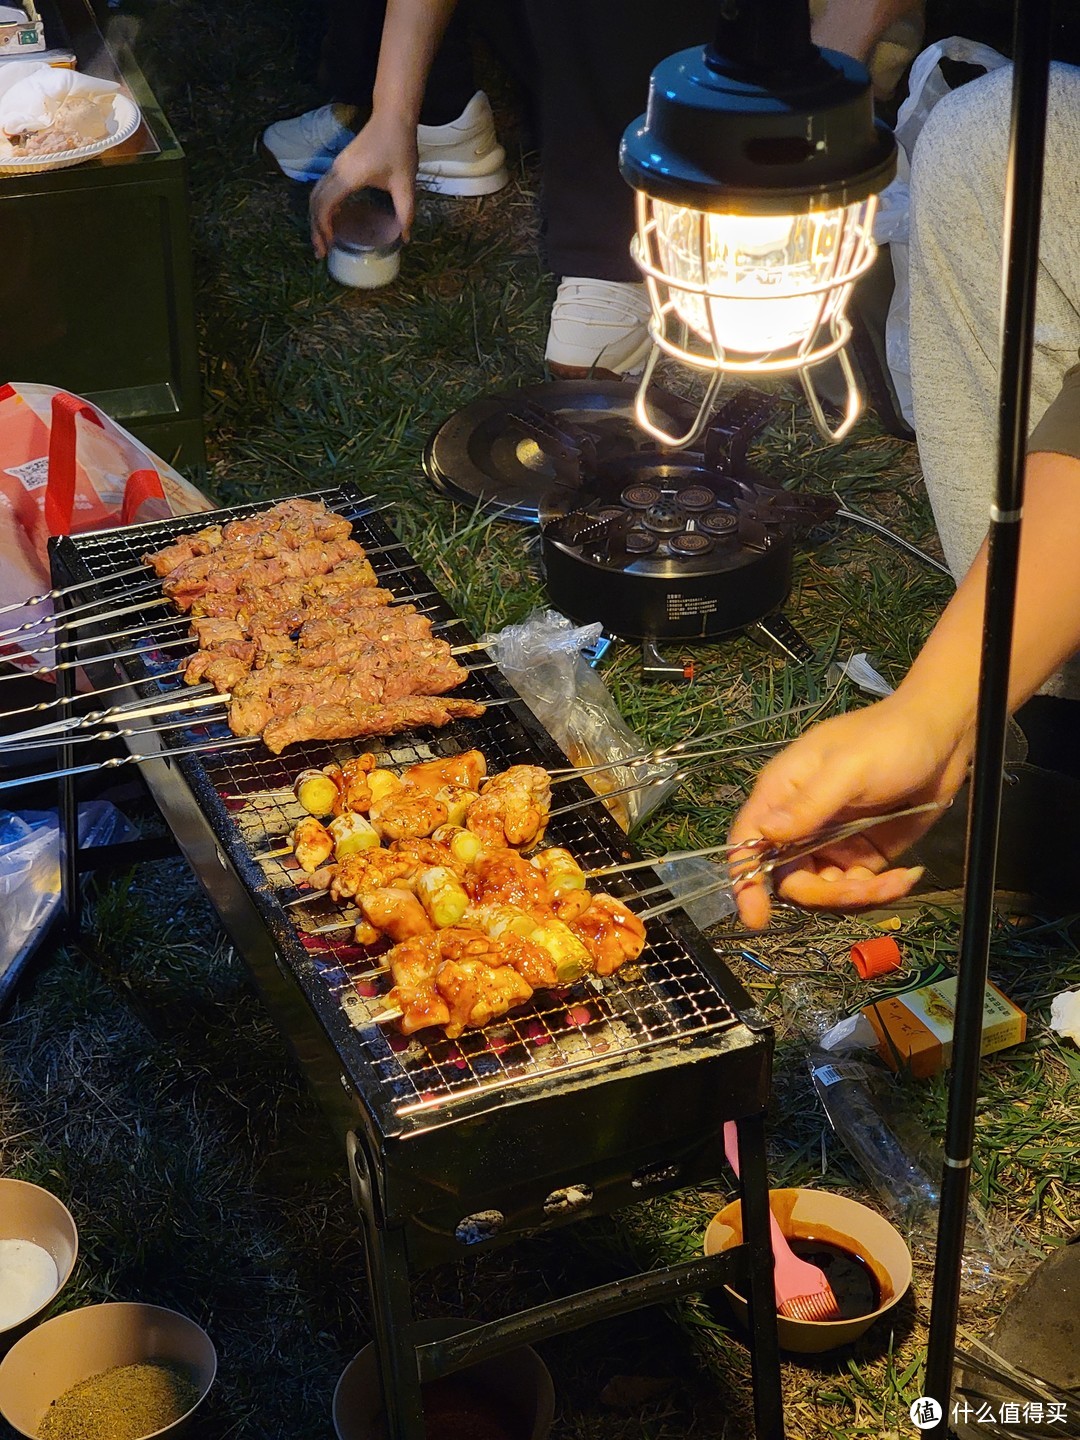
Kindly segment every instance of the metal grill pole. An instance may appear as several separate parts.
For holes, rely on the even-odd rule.
[[[974,765],[965,868],[966,884],[960,951],[955,1034],[924,1393],[942,1406],[942,1418],[930,1434],[947,1434],[978,1091],[984,997],[988,968],[1007,713],[1008,687],[1018,565],[1035,306],[1052,16],[1052,0],[1019,0],[1016,10],[1011,129],[1006,176],[998,464],[991,516]]]
[[[62,773],[76,766],[73,745],[65,744],[57,749],[56,768],[62,777],[58,780],[58,805],[61,896],[64,928],[71,938],[76,938],[81,926],[81,902],[79,888],[78,842],[78,811],[75,776]],[[56,671],[56,698],[70,701],[75,693],[76,669],[59,667]],[[62,595],[56,601],[57,610],[60,614],[70,601]],[[55,569],[51,579],[56,586]],[[59,662],[60,657],[58,652],[55,658]]]

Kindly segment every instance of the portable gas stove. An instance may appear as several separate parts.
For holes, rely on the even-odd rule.
[[[369,953],[338,937],[309,933],[334,913],[325,896],[304,929],[300,910],[287,906],[296,872],[257,861],[303,814],[286,789],[301,770],[360,752],[365,743],[305,744],[274,758],[257,742],[243,751],[187,751],[223,741],[224,727],[191,725],[129,740],[152,757],[140,772],[254,978],[269,1011],[291,1044],[345,1151],[362,1225],[390,1440],[422,1440],[420,1383],[528,1341],[733,1279],[753,1299],[752,1357],[757,1434],[770,1440],[783,1435],[762,1121],[770,1083],[772,1038],[747,996],[694,927],[677,912],[648,922],[648,949],[636,965],[565,992],[538,992],[528,1006],[452,1042],[425,1031],[406,1039],[375,1026],[379,983],[359,979],[371,963]],[[414,1328],[410,1273],[480,1246],[499,1246],[525,1234],[715,1178],[722,1166],[722,1125],[736,1120],[742,1161],[746,1243],[736,1251],[640,1274],[466,1330],[451,1339],[419,1345]],[[558,768],[566,760],[497,671],[473,675],[464,690],[492,705],[482,719],[388,739],[379,761],[396,767],[478,746],[494,770],[522,760]],[[181,534],[234,516],[226,511],[63,539],[53,549],[54,584],[82,582],[78,602],[100,597],[121,610],[136,579],[119,574]],[[354,517],[353,534],[368,550],[381,584],[400,597],[432,590],[429,580],[351,486],[319,497]],[[547,834],[590,868],[617,862],[630,853],[624,835],[600,804],[554,818]],[[115,669],[142,698],[159,697],[168,687],[153,672],[177,664],[175,649],[158,665],[151,650],[145,657],[116,659]],[[642,869],[612,880],[611,890],[627,901],[658,879]],[[443,601],[428,609],[454,643],[470,637]],[[78,856],[69,842],[63,861],[69,904],[78,878]],[[163,612],[147,601],[145,631],[152,641]],[[100,644],[133,618],[93,626]],[[97,685],[116,681],[110,666],[90,671]],[[64,782],[62,813],[74,812],[71,780]],[[592,797],[582,781],[573,781],[566,799]]]
[[[633,388],[617,382],[569,381],[483,398],[449,419],[428,445],[424,467],[439,489],[450,496],[477,501],[513,519],[538,522],[548,591],[557,608],[579,622],[602,622],[606,631],[641,641],[647,678],[690,678],[684,666],[667,664],[655,646],[662,639],[710,639],[755,627],[797,661],[807,662],[814,654],[779,610],[790,590],[795,533],[830,519],[839,509],[834,497],[794,494],[770,483],[746,463],[748,443],[770,416],[773,403],[749,390],[738,391],[718,413],[700,451],[670,452],[656,447],[635,425],[632,414]],[[657,402],[671,424],[681,424],[692,406],[663,393]]]

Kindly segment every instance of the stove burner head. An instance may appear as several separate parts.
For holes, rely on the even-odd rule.
[[[671,537],[667,543],[668,551],[673,555],[683,558],[697,558],[711,552],[714,547],[714,542],[708,535],[698,531],[681,533]]]
[[[597,519],[604,522],[609,522],[622,521],[626,519],[626,512],[621,506],[615,505],[607,505],[594,512]]]
[[[716,509],[698,518],[696,522],[700,530],[714,537],[725,537],[735,534],[738,528],[738,518],[734,513],[724,510]]]
[[[677,492],[675,496],[675,502],[681,510],[694,513],[710,510],[716,504],[716,495],[711,489],[703,485],[689,485]]]
[[[652,554],[657,550],[659,542],[654,535],[643,529],[633,529],[628,532],[625,538],[625,547],[628,554],[636,556],[642,556]]]
[[[659,535],[668,536],[677,534],[684,529],[685,521],[674,506],[667,502],[650,505],[643,516],[643,523],[647,529]]]
[[[641,482],[629,486],[621,492],[620,499],[623,505],[630,509],[646,511],[660,503],[663,497],[660,489],[647,483]]]

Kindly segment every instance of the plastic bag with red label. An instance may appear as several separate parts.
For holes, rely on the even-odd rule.
[[[51,629],[35,625],[51,613],[50,603],[19,604],[50,591],[48,540],[52,537],[200,512],[214,508],[214,503],[91,402],[48,385],[13,383],[0,385],[0,607],[4,607],[1,628],[9,638],[0,642],[0,658],[31,673],[54,663]],[[11,634],[19,626],[33,626],[21,636]]]

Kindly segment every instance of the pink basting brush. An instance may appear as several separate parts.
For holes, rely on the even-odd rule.
[[[784,1318],[815,1322],[839,1319],[839,1307],[828,1280],[820,1269],[795,1255],[770,1208],[771,1240],[774,1258],[774,1280],[777,1310]],[[737,1136],[735,1122],[729,1121],[724,1124],[724,1146],[726,1158],[738,1179],[739,1175]]]

